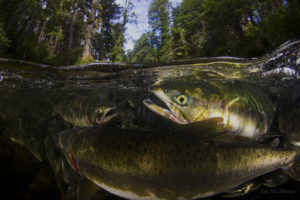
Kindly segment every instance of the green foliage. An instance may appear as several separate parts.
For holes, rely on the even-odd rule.
[[[157,62],[158,60],[157,50],[153,47],[151,43],[152,33],[148,32],[148,33],[141,34],[143,35],[135,42],[135,45],[130,57],[129,56],[129,61],[134,63],[139,62],[146,62],[144,63],[151,62]]]
[[[125,38],[123,28],[121,24],[116,24],[113,29],[113,36],[115,43],[110,53],[110,60],[112,60],[114,62],[123,62],[125,58],[124,44]]]
[[[7,38],[5,31],[3,29],[3,25],[4,24],[0,23],[0,55],[1,57],[9,46],[11,41]]]
[[[150,6],[149,13],[148,11],[149,24],[151,29],[152,35],[151,40],[151,44],[158,54],[158,60],[161,61],[169,60],[170,54],[170,50],[172,43],[170,33],[170,11],[171,5],[169,1],[170,0],[153,0],[153,1]]]
[[[21,0],[0,0],[0,23],[0,40],[1,56],[38,62],[60,65],[73,64],[77,62],[82,63],[90,62],[96,59],[101,60],[108,59],[111,50],[115,43],[112,33],[112,27],[116,22],[120,14],[119,7],[114,0]],[[88,42],[88,51],[85,57],[82,57],[86,41]],[[88,25],[91,34],[87,35],[86,32]],[[94,7],[96,12],[92,13]]]
[[[122,23],[118,23],[113,26],[112,29],[112,35],[114,43],[113,47],[110,53],[110,60],[114,62],[123,62],[127,60],[124,49],[124,43],[126,43],[125,33],[127,24],[135,22],[135,18],[136,18],[135,14],[133,11],[133,6],[134,6],[131,0],[126,0],[124,8],[123,7],[121,13],[122,19]]]
[[[180,6],[174,9],[172,14],[173,16],[173,23],[172,34],[174,38],[176,46],[174,50],[175,50],[175,58],[184,58],[195,57],[199,55],[203,47],[204,39],[203,41],[204,34],[202,33],[203,27],[203,21],[201,18],[203,8],[202,7],[202,1],[196,0],[192,0],[188,1],[183,1]]]
[[[115,43],[113,36],[112,30],[114,25],[114,21],[120,17],[120,7],[114,2],[116,1],[106,0],[99,1],[102,9],[99,12],[98,18],[99,18],[95,27],[94,26],[95,29],[92,40],[93,51],[92,56],[97,60],[108,60],[110,56],[111,55],[109,55],[112,50]],[[99,27],[100,31],[96,31]]]
[[[250,57],[263,55],[271,51],[287,40],[300,35],[300,4],[299,0],[218,0],[185,0],[176,8],[172,7],[169,0],[152,0],[148,14],[150,31],[144,34],[136,41],[134,49],[126,54],[124,50],[126,24],[134,22],[133,0],[125,0],[125,7],[120,7],[114,0],[0,0],[0,56],[5,57],[59,65],[93,62],[95,60],[110,60],[116,62],[169,62],[173,60],[205,56],[235,56]]]
[[[172,17],[168,18],[168,0],[153,0],[148,14],[152,35],[149,42],[143,42],[146,36],[142,36],[137,42],[133,52],[130,55],[133,61],[146,61],[141,58],[156,57],[152,61],[170,61],[174,59],[181,59],[205,56],[237,56],[246,57],[261,56],[273,50],[284,42],[292,38],[300,35],[300,4],[298,0],[279,1],[279,0],[218,0],[183,0],[181,4],[172,10]],[[152,52],[150,49],[156,49]],[[151,59],[146,60],[151,61]]]
[[[91,55],[85,58],[80,57],[75,63],[76,65],[87,64],[95,61],[93,57]]]
[[[151,30],[150,32],[144,34],[136,41],[134,49],[130,54],[129,60],[132,62],[160,62],[171,61],[173,57],[173,53],[172,49],[173,43],[172,38],[170,32],[170,13],[171,5],[169,0],[153,0],[150,6],[148,13],[149,23]]]
[[[282,43],[295,36],[299,35],[299,5],[294,1],[274,1],[268,0],[264,1],[252,0],[204,0],[200,1],[192,0],[184,0],[175,13],[174,24],[175,29],[181,28],[185,30],[183,38],[190,45],[187,48],[190,56],[194,57],[199,56],[220,56],[224,55],[235,56],[241,56],[245,57],[262,55],[275,48]]]
[[[261,21],[257,26],[257,30],[254,34],[252,31],[252,34],[256,36],[257,39],[253,41],[259,43],[268,51],[270,51],[275,48],[280,44],[293,37],[300,35],[300,2],[295,1],[291,0],[292,1],[288,1],[286,6],[282,4],[277,4],[276,6],[272,5],[266,5],[262,8],[264,8],[265,12],[263,12],[264,16]]]

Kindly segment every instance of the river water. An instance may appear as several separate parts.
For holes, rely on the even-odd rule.
[[[151,111],[143,104],[143,100],[154,97],[149,91],[153,87],[172,80],[180,84],[180,80],[208,81],[215,80],[227,82],[240,81],[259,88],[263,88],[275,107],[275,112],[269,131],[281,133],[285,137],[291,137],[300,142],[300,83],[300,40],[291,40],[280,46],[273,52],[264,57],[252,59],[228,57],[202,58],[179,61],[167,64],[151,64],[98,63],[76,66],[51,66],[14,60],[0,59],[0,102],[1,172],[5,186],[4,191],[13,198],[26,199],[77,199],[78,186],[83,179],[70,168],[61,153],[57,143],[58,134],[62,131],[77,126],[83,126],[101,124],[123,128],[158,129],[174,125],[174,123],[157,115]],[[243,197],[249,199],[266,198],[279,199],[283,197],[289,199],[295,199],[300,190],[300,183],[292,180],[276,188],[263,187]],[[101,190],[96,196],[100,199],[122,199]],[[102,118],[103,114],[109,117],[107,122]],[[99,112],[97,117],[93,112]]]

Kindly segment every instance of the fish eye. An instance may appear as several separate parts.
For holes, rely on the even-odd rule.
[[[102,113],[104,111],[100,108],[100,107],[96,109],[98,110],[95,110],[99,113]]]
[[[184,94],[180,94],[182,95],[178,95],[176,98],[176,102],[180,105],[186,105],[188,101],[188,96]]]

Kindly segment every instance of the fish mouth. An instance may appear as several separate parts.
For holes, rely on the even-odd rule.
[[[179,115],[172,112],[172,111],[175,106],[166,99],[166,95],[161,91],[153,91],[154,95],[164,102],[165,104],[168,108],[165,108],[158,105],[152,100],[151,99],[147,99],[143,100],[143,104],[149,109],[155,113],[174,122],[178,124],[186,124],[190,123],[185,119],[180,117],[176,117]]]
[[[103,124],[107,124],[112,121],[112,120],[118,116],[116,112],[115,114],[115,108],[104,108],[106,109],[102,109],[101,116],[95,120],[96,124],[103,125]]]

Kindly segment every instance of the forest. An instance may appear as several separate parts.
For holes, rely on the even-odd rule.
[[[148,12],[148,21],[150,29],[144,33],[135,42],[133,50],[126,51],[124,47],[127,39],[125,34],[127,25],[136,21],[136,16],[134,12],[135,0],[124,0],[124,6],[119,5],[115,0],[0,0],[0,57],[23,60],[54,65],[67,65],[87,63],[96,61],[137,63],[166,62],[197,57],[218,56],[230,56],[249,57],[262,56],[270,52],[284,42],[300,35],[300,0],[184,0],[177,6],[173,6],[169,0],[152,0]]]

